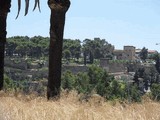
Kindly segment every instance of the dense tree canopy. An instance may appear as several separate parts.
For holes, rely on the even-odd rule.
[[[81,41],[77,39],[75,40],[68,39],[64,39],[63,44],[63,54],[66,59],[66,55],[70,57],[79,59],[81,54]],[[69,54],[71,55],[68,55]]]
[[[86,52],[86,56],[90,59],[89,60],[93,58],[96,59],[110,57],[112,56],[112,54],[114,47],[106,41],[105,40],[105,39],[96,38],[93,40],[89,39],[85,39],[82,43],[79,39],[64,39],[63,42],[63,58],[68,59],[66,60],[73,59],[77,59],[81,58],[83,53]],[[15,37],[11,37],[7,38],[6,48],[5,50],[6,56],[10,56],[29,57],[34,58],[47,57],[49,53],[48,54],[49,48],[49,37],[36,36],[32,37],[24,36],[13,36]]]
[[[94,39],[94,40],[89,39],[85,39],[83,42],[83,50],[85,53],[85,55],[89,57],[90,61],[94,61],[91,59],[98,59],[103,58],[112,57],[113,49],[114,51],[114,46],[108,43],[105,39],[95,38]]]
[[[37,36],[29,38],[28,36],[14,36],[16,37],[12,37],[8,38],[6,45],[6,55],[8,56],[12,56],[14,55],[22,57],[28,56],[30,57],[34,57],[38,58],[42,56],[48,55],[49,38],[47,37]]]
[[[140,55],[140,58],[144,61],[147,59],[148,55],[148,48],[147,50],[144,46],[141,51],[139,57]]]

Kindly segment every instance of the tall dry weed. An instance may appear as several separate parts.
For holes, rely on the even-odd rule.
[[[109,102],[106,102],[101,98],[95,96],[92,98],[87,102],[79,101],[78,96],[76,92],[73,91],[70,93],[63,92],[60,99],[59,100],[47,101],[45,97],[37,97],[33,95],[25,96],[20,94],[15,97],[14,96],[6,95],[3,93],[0,97],[0,120],[160,120],[160,103],[155,102],[151,101],[144,101],[141,103],[125,104],[121,104],[117,103],[114,105]]]

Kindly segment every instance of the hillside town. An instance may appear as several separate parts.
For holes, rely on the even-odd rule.
[[[125,46],[124,45],[123,50],[121,50],[115,49],[113,52],[115,56],[114,55],[115,59],[120,60],[127,60],[136,61],[140,61],[141,60],[139,54],[140,56],[140,53],[142,49],[136,49],[136,47],[132,46]],[[148,56],[156,54],[158,54],[158,51],[154,50],[148,50]]]

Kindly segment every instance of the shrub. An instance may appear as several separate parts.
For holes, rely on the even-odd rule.
[[[7,91],[8,91],[12,90],[16,88],[16,85],[11,78],[9,78],[5,73],[4,78],[4,90]]]
[[[141,102],[141,94],[139,90],[138,89],[137,85],[133,85],[131,86],[130,87],[130,98],[131,102]]]
[[[92,93],[96,93],[100,95],[108,100],[117,100],[115,99],[122,100],[122,101],[128,99],[129,102],[140,102],[141,100],[141,96],[140,91],[139,91],[137,86],[133,85],[128,85],[128,84],[124,82],[120,82],[116,80],[115,80],[113,76],[108,74],[105,70],[99,67],[95,66],[90,66],[88,72],[86,73],[78,73],[77,75],[73,75],[70,71],[65,72],[62,77],[62,88],[64,89],[71,90],[75,89],[79,94],[82,93],[85,95],[92,95]]]
[[[65,89],[72,90],[74,87],[75,80],[75,76],[69,71],[67,71],[63,74],[62,79],[62,88]]]
[[[101,78],[98,82],[96,88],[97,93],[102,96],[106,98],[109,98],[107,97],[110,93],[111,95],[110,90],[110,84],[113,79],[114,79],[113,76],[110,75],[104,70],[103,69]]]
[[[112,96],[111,94],[110,99],[122,99],[123,97],[124,89],[122,89],[121,85],[118,81],[114,80],[111,82],[110,88]]]
[[[153,83],[151,87],[151,91],[152,97],[153,99],[159,101],[160,99],[160,84]]]
[[[79,91],[78,92],[78,93],[82,93],[87,94],[91,92],[91,87],[89,83],[89,78],[87,74],[85,73],[78,73],[76,76],[75,83],[74,87],[75,85],[75,90]]]

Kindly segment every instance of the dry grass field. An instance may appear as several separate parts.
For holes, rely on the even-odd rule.
[[[102,98],[94,96],[93,98],[88,101],[90,102],[79,102],[78,99],[77,94],[74,92],[67,94],[63,93],[60,99],[56,101],[47,101],[46,98],[42,97],[36,97],[33,95],[25,96],[20,94],[16,95],[17,96],[11,94],[9,95],[2,92],[0,94],[0,120],[160,120],[160,103],[158,103],[148,100],[141,102],[143,103],[123,104],[123,105],[118,103],[110,102],[104,102]]]

